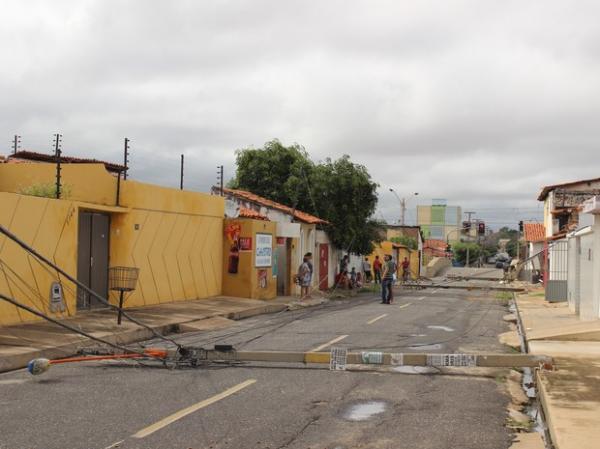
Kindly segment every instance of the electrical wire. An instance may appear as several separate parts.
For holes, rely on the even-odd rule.
[[[112,304],[106,299],[83,284],[74,278],[55,264],[28,245],[2,225],[0,225],[0,232],[22,248],[27,252],[32,255],[38,260],[55,269],[73,283],[84,290],[91,295],[98,299],[100,302],[114,310],[119,310],[119,307]],[[159,333],[153,328],[134,318],[124,310],[122,310],[122,316],[134,323],[148,330],[157,338],[159,338],[169,342],[175,345],[180,349],[182,348],[176,341]]]
[[[70,325],[53,318],[39,311],[20,302],[15,299],[0,293],[0,299],[5,301],[36,316],[73,332],[84,336],[92,340],[122,351],[126,353],[131,353],[143,355],[160,359],[161,360],[165,360],[162,358],[150,355],[143,352],[134,350],[126,347],[95,336]]]

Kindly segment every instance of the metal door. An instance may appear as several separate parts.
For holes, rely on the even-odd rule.
[[[277,254],[276,258],[277,262],[277,296],[286,296],[288,288],[287,288],[289,276],[288,271],[288,258],[287,251],[286,238],[277,238],[277,243],[276,250]]]
[[[567,301],[568,297],[567,285],[568,273],[568,244],[566,240],[557,240],[552,243],[548,251],[548,273],[545,289],[545,298],[550,302],[556,302]]]
[[[78,270],[77,277],[79,281],[104,298],[108,296],[109,239],[110,223],[109,215],[91,212],[80,212],[79,217],[78,242]],[[82,290],[78,288],[77,303],[78,309],[88,309],[94,307],[104,307],[102,303]]]
[[[329,285],[328,276],[329,270],[328,266],[329,256],[329,245],[322,243],[319,246],[319,290],[327,290]]]

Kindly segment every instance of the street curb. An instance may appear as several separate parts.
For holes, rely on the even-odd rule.
[[[50,359],[63,358],[76,355],[79,349],[87,343],[91,345],[95,344],[92,340],[82,337],[80,340],[59,346],[35,350],[0,358],[0,373],[11,371],[23,368],[33,359],[38,358],[46,358]],[[288,304],[266,304],[261,306],[241,310],[236,312],[220,313],[211,313],[204,317],[191,320],[184,320],[163,325],[151,326],[153,330],[164,335],[168,334],[177,333],[181,324],[193,321],[199,321],[216,317],[221,317],[233,320],[240,320],[259,315],[277,313],[288,309]],[[115,344],[125,345],[151,339],[155,336],[151,330],[144,328],[138,328],[116,334],[114,333],[106,335],[96,335],[101,338]]]

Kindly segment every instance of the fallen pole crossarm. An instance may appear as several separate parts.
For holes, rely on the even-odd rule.
[[[161,334],[151,327],[129,315],[129,314],[117,306],[112,304],[105,298],[76,279],[47,258],[42,255],[2,225],[0,225],[0,232],[38,259],[54,269],[61,274],[67,279],[97,299],[105,305],[115,310],[122,310],[122,315],[130,321],[148,330],[156,337],[162,339],[180,347],[180,344],[174,340]]]

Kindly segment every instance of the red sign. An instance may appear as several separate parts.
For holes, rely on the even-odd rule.
[[[242,251],[248,251],[252,250],[252,238],[250,237],[239,237],[239,250]]]
[[[276,245],[285,245],[286,243],[286,238],[284,237],[277,237],[276,243],[278,244]]]

